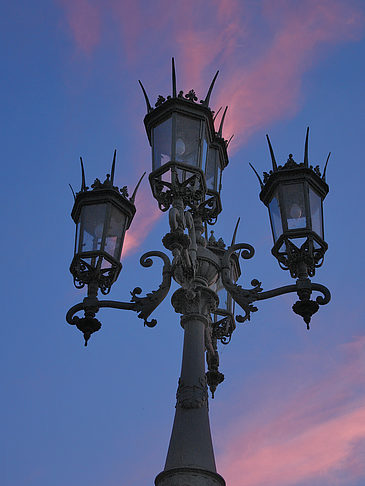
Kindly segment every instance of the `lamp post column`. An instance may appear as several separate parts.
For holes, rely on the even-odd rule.
[[[156,486],[225,486],[225,481],[216,471],[214,455],[210,430],[208,408],[208,396],[205,372],[205,335],[206,328],[209,324],[209,312],[217,306],[217,296],[212,290],[202,285],[197,285],[192,289],[179,288],[173,295],[172,302],[176,312],[183,314],[181,318],[181,324],[184,329],[184,343],[181,374],[178,387],[175,418],[164,471],[157,476],[155,482]]]

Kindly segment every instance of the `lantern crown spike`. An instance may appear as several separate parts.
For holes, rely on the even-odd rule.
[[[150,103],[148,96],[142,83],[139,79],[138,81],[141,87],[142,91],[144,95],[145,100],[147,109],[148,114],[149,113],[154,110],[153,109]]]
[[[112,165],[111,172],[110,181],[112,186],[114,183],[115,166],[116,160],[116,150],[115,148],[114,152]]]
[[[236,241],[236,237],[240,221],[240,216],[237,220],[237,222],[233,233],[231,245],[232,246],[234,245]]]
[[[234,136],[234,135],[233,133],[226,143],[226,147],[227,149],[229,145]]]
[[[228,106],[226,106],[222,116],[219,128],[217,133],[218,137],[222,138],[222,134],[223,126],[225,118],[228,108]]]
[[[134,204],[135,199],[137,191],[143,179],[146,174],[146,172],[145,171],[139,180],[134,191],[133,192],[132,197],[131,195],[130,202],[132,202]]]
[[[176,77],[175,64],[174,57],[172,57],[172,94],[173,98],[176,98],[177,96]]]
[[[75,193],[71,184],[69,184],[69,186],[72,192],[74,199],[75,201],[76,197]]]
[[[309,131],[309,127],[308,125],[306,132],[305,146],[304,155],[304,165],[307,169],[309,167],[308,154],[308,147]]]
[[[82,178],[81,188],[81,192],[85,192],[87,189],[85,179],[85,172],[84,168],[83,161],[82,157],[80,155],[81,172]]]
[[[278,169],[277,164],[275,158],[274,152],[268,135],[267,133],[266,136],[268,144],[271,157],[273,169],[273,171],[276,171]]]
[[[214,123],[218,115],[222,109],[222,107],[220,107],[214,115],[213,120]]]
[[[254,167],[250,162],[249,164],[250,166],[256,175],[259,181],[261,189],[265,186],[264,185],[261,178],[260,177],[258,173]]]
[[[322,180],[325,181],[326,179],[326,174],[327,166],[329,161],[330,155],[331,157],[331,152],[329,152],[324,168],[323,174],[322,176]]]
[[[207,107],[209,106],[209,103],[212,91],[217,77],[219,73],[219,70],[218,70],[215,75],[208,90],[207,94],[204,100],[201,101],[202,104]]]

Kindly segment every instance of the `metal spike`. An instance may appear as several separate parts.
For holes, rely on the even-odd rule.
[[[239,217],[236,224],[232,239],[231,246],[233,246],[235,244],[237,232],[240,221],[240,217]]]
[[[139,79],[138,81],[139,83],[143,92],[145,99],[148,113],[152,111],[153,109],[151,105],[146,92],[143,85]]]
[[[74,199],[75,201],[76,198],[75,193],[70,183],[69,186],[72,192]]]
[[[112,185],[113,185],[114,181],[115,165],[116,161],[116,150],[115,148],[114,153],[112,165],[111,172],[111,176],[110,180]]]
[[[85,174],[84,167],[82,157],[80,156],[81,167],[82,179],[81,190],[82,192],[86,191],[86,189]]]
[[[268,143],[271,157],[272,161],[273,170],[276,171],[277,169],[277,165],[274,154],[272,146],[268,135],[266,133],[266,136]]]
[[[309,127],[307,127],[305,143],[304,160],[304,166],[308,168],[309,167],[308,154],[308,147],[309,131]]]
[[[234,134],[232,134],[232,135],[227,142],[226,147],[228,148],[229,145],[234,136]]]
[[[144,172],[137,184],[135,189],[130,199],[130,202],[134,203],[136,194],[139,187],[142,181],[142,180],[146,174],[146,172]]]
[[[222,137],[222,131],[225,118],[227,111],[228,107],[227,105],[222,116],[221,122],[219,128],[218,133],[217,133],[219,137]]]
[[[216,118],[220,112],[222,108],[221,106],[215,114],[213,118],[213,121],[214,123]]]
[[[261,188],[261,190],[264,186],[264,185],[258,173],[255,169],[251,163],[249,163],[250,166],[256,175],[259,181]]]
[[[172,89],[173,95],[172,93],[173,98],[176,98],[177,96],[176,80],[176,76],[175,67],[174,57],[172,57]]]
[[[215,82],[217,77],[219,73],[219,70],[218,70],[215,75],[209,88],[205,99],[202,104],[208,107],[209,105],[210,98]]]
[[[326,176],[326,172],[328,163],[331,153],[332,152],[329,152],[325,165],[322,177],[322,180],[326,181],[325,180]]]

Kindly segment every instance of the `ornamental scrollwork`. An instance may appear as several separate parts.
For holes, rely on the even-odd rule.
[[[164,263],[162,274],[162,282],[157,290],[155,290],[149,293],[144,297],[139,297],[142,291],[141,287],[136,287],[131,293],[132,296],[131,301],[136,304],[135,311],[139,312],[138,317],[144,320],[144,326],[153,327],[157,324],[157,319],[147,320],[150,315],[159,305],[165,298],[169,291],[171,284],[171,280],[172,276],[171,271],[171,265],[170,260],[165,253],[158,251],[151,251],[144,254],[140,259],[140,264],[144,267],[152,267],[153,261],[150,257],[154,256],[162,259]]]
[[[261,282],[255,279],[251,281],[252,289],[245,289],[232,281],[230,260],[232,253],[241,250],[241,257],[248,260],[254,256],[254,248],[248,244],[242,243],[230,246],[226,251],[222,259],[222,263],[221,276],[223,285],[238,305],[244,310],[245,314],[244,316],[236,316],[236,320],[239,322],[245,322],[246,320],[250,320],[251,313],[258,311],[257,307],[253,306],[252,302],[258,300],[258,294],[262,291]]]

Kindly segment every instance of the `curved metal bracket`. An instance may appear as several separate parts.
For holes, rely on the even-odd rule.
[[[258,295],[262,291],[261,284],[262,283],[255,279],[251,281],[252,289],[245,289],[232,281],[231,274],[231,262],[230,264],[231,255],[236,251],[241,250],[241,257],[245,259],[249,259],[253,257],[255,252],[254,248],[250,244],[241,243],[230,246],[226,251],[222,258],[221,277],[223,285],[238,305],[244,310],[245,314],[244,316],[236,316],[236,320],[239,322],[244,322],[250,319],[251,312],[256,312],[258,308],[250,304],[258,299]]]
[[[232,246],[227,250],[222,259],[222,271],[221,276],[223,285],[235,301],[245,312],[245,316],[236,316],[237,322],[243,322],[250,320],[251,312],[255,312],[259,309],[251,304],[256,301],[264,300],[289,293],[296,292],[299,299],[293,306],[293,311],[303,317],[308,329],[311,318],[314,313],[318,311],[320,305],[325,305],[330,302],[331,296],[329,289],[322,285],[317,283],[312,283],[309,278],[299,278],[295,284],[284,286],[266,291],[262,291],[261,282],[255,279],[251,281],[252,289],[244,289],[239,285],[233,282],[231,278],[230,265],[230,258],[233,252],[241,249],[245,249],[240,255],[246,259],[252,258],[254,254],[254,250],[252,246],[247,244],[238,244]],[[309,299],[314,290],[323,294],[316,297],[315,301]]]
[[[164,264],[162,271],[162,282],[157,290],[151,292],[144,297],[137,297],[142,291],[141,287],[136,287],[131,293],[132,297],[131,299],[135,306],[135,311],[139,312],[138,317],[144,320],[144,326],[153,327],[157,324],[156,318],[149,321],[147,320],[150,315],[166,297],[170,289],[172,274],[172,266],[169,257],[164,253],[160,251],[151,251],[144,254],[140,259],[140,264],[144,267],[151,267],[154,261],[149,257],[153,256],[161,258],[163,260]]]
[[[156,256],[162,259],[164,263],[162,271],[162,282],[158,289],[149,293],[144,297],[137,297],[142,292],[141,288],[137,287],[131,292],[131,302],[124,302],[109,300],[99,300],[96,295],[86,297],[82,302],[75,305],[69,309],[66,315],[66,320],[70,325],[75,325],[84,333],[85,341],[85,346],[91,334],[100,329],[101,323],[94,318],[100,308],[113,308],[132,311],[139,312],[138,317],[144,320],[144,324],[149,327],[154,327],[157,323],[157,319],[147,320],[150,315],[164,299],[168,293],[171,283],[171,265],[169,257],[161,251],[150,251],[141,256],[140,263],[143,267],[152,267],[153,261],[150,257]],[[74,314],[84,309],[85,317],[81,318]]]

